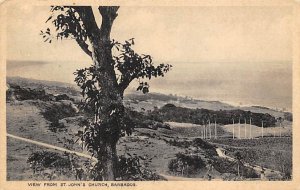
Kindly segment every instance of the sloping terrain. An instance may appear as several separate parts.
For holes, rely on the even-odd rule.
[[[203,134],[203,125],[188,123],[180,123],[172,121],[164,122],[164,118],[157,118],[144,108],[145,105],[149,106],[149,110],[155,110],[170,102],[191,108],[206,108],[212,110],[218,110],[222,108],[235,109],[232,106],[218,102],[209,102],[193,100],[158,94],[149,94],[145,96],[127,96],[125,102],[129,106],[136,106],[132,109],[141,111],[136,113],[144,124],[134,129],[133,135],[122,137],[117,145],[118,155],[136,155],[142,157],[141,161],[144,166],[152,171],[157,173],[169,180],[186,180],[190,178],[201,180],[221,179],[226,180],[239,180],[237,170],[237,162],[219,157],[215,149],[221,147],[226,149],[233,158],[236,152],[245,150],[244,161],[261,165],[285,172],[287,166],[291,172],[291,142],[274,139],[273,141],[263,141],[260,148],[248,148],[252,145],[246,143],[244,147],[239,146],[242,142],[237,140],[232,142],[225,139],[232,136],[232,129],[229,125],[211,124],[212,140],[212,145],[201,139]],[[74,86],[62,83],[48,82],[18,78],[8,78],[8,88],[12,90],[8,94],[6,106],[7,112],[7,133],[39,142],[87,154],[80,143],[77,134],[81,128],[80,123],[86,115],[77,108],[80,99],[80,95]],[[67,163],[72,156],[61,151],[24,142],[8,137],[7,142],[7,180],[45,180],[49,179],[62,180],[76,180],[77,170],[73,168],[66,168],[66,172],[54,173],[56,167],[34,173],[31,164],[27,160],[37,153],[55,156]],[[281,165],[276,162],[266,164],[270,155],[266,151],[273,147],[274,151],[282,142],[286,152],[285,156],[273,152],[275,161],[277,156],[281,156],[279,160],[287,164]],[[243,167],[243,178],[259,177],[254,171],[247,167]],[[290,122],[284,120],[283,125],[286,131],[282,130],[282,135],[290,136],[292,131]],[[76,157],[77,162],[86,170],[90,165],[84,166],[89,159]],[[273,131],[271,127],[265,130],[265,134],[272,135]],[[254,126],[253,134],[259,135],[259,127]],[[214,127],[216,127],[218,139],[214,139]],[[241,125],[241,134],[244,132]],[[258,162],[253,162],[254,158]]]

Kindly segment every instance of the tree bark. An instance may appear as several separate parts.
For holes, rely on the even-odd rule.
[[[117,163],[117,159],[116,144],[112,143],[105,143],[103,144],[103,148],[102,150],[98,152],[98,159],[101,164],[103,170],[102,175],[104,181],[113,181],[115,180],[117,168],[116,167]]]
[[[104,102],[99,109],[95,113],[98,120],[100,122],[99,129],[101,136],[99,139],[99,150],[97,150],[97,155],[98,161],[104,171],[98,173],[102,173],[103,180],[108,180],[110,181],[115,180],[116,172],[117,155],[116,148],[116,144],[119,138],[120,132],[120,116],[123,116],[124,108],[122,99],[123,97],[123,92],[119,88],[114,69],[114,63],[112,56],[110,34],[114,19],[117,17],[117,11],[119,7],[99,7],[98,9],[102,17],[102,23],[99,29],[96,23],[94,15],[91,7],[79,7],[75,9],[79,14],[82,20],[90,42],[91,42],[91,56],[94,64],[97,70],[98,75],[97,75],[99,86],[101,93],[101,101]]]
[[[105,137],[103,146],[104,152],[101,151],[97,154],[103,154],[98,156],[102,157],[101,161],[103,166],[103,179],[108,181],[115,180],[116,166],[116,159],[117,155],[116,150],[116,143],[113,141],[117,141],[119,137],[120,125],[119,127],[117,121],[119,118],[113,116],[114,114],[117,115],[122,112],[123,103],[122,102],[122,96],[119,91],[113,65],[111,49],[110,44],[110,40],[108,35],[100,35],[99,40],[92,42],[93,51],[92,52],[92,58],[94,63],[96,67],[99,71],[98,78],[102,94],[102,98],[105,103],[102,106],[98,111],[99,118],[102,122],[106,122],[110,123],[109,130],[106,135],[107,139]],[[113,119],[115,121],[110,121]],[[105,141],[109,140],[109,142]]]

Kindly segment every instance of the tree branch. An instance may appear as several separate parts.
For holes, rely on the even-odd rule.
[[[134,75],[132,76],[125,77],[125,75],[122,75],[123,79],[122,80],[119,84],[119,86],[118,84],[120,90],[122,91],[120,92],[124,92],[125,90],[129,85],[136,77]]]
[[[117,12],[119,8],[119,6],[99,6],[98,9],[102,17],[102,21],[100,31],[101,29],[100,34],[101,38],[104,39],[110,40],[110,34],[112,26],[113,23],[115,19],[118,15]]]
[[[90,39],[91,41],[95,41],[99,35],[100,29],[99,29],[95,20],[94,13],[93,15],[92,7],[88,6],[75,6],[73,7],[79,15],[82,21],[87,33],[87,35]]]
[[[82,40],[81,40],[78,38],[76,38],[76,41],[80,47],[88,56],[92,57],[92,52],[88,49],[88,45]]]

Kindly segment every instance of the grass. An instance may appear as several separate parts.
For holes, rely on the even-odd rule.
[[[52,103],[31,100],[33,101],[23,101],[7,104],[7,132],[16,135],[26,138],[62,147],[66,144],[64,141],[72,140],[77,132],[79,126],[77,124],[80,119],[72,110],[69,110],[69,105],[61,103],[61,105],[52,105]],[[205,149],[202,142],[194,142],[194,144],[187,143],[188,148],[184,146],[170,145],[164,139],[173,140],[178,144],[178,139],[191,142],[196,138],[201,137],[201,134],[203,126],[183,123],[171,123],[172,130],[160,128],[156,130],[146,129],[142,128],[136,129],[135,134],[129,137],[123,137],[117,145],[118,155],[123,155],[128,153],[146,158],[143,164],[153,171],[163,174],[167,174],[169,161],[175,158],[178,152],[184,152],[188,149],[192,151],[201,151],[204,160],[209,159],[216,155],[209,148]],[[263,139],[256,139],[251,141],[244,139],[239,140],[225,139],[210,140],[214,143],[223,144],[228,153],[232,157],[237,151],[241,152],[244,162],[255,164],[281,171],[289,175],[292,167],[292,138],[265,138]],[[37,176],[33,175],[28,163],[26,162],[30,154],[37,151],[56,151],[40,147],[32,144],[16,142],[12,139],[8,139],[7,152],[7,180],[41,180],[41,176]],[[56,133],[48,130],[49,124],[59,119],[63,120],[67,131]],[[222,126],[217,125],[218,136],[228,136],[232,133]],[[62,91],[54,85],[45,89],[48,90],[53,90],[52,93]],[[57,180],[74,180],[74,176],[62,176]],[[77,143],[73,150],[82,151]],[[151,101],[143,102],[153,106]],[[65,92],[68,93],[71,89],[67,88]],[[157,100],[157,104],[162,103]],[[213,130],[212,131],[212,138],[214,135]],[[29,83],[30,88],[33,84]],[[212,123],[212,129],[215,128]],[[227,170],[221,171],[226,172]]]
[[[189,123],[168,122],[167,122],[165,122],[169,124],[172,130],[171,131],[163,130],[159,130],[160,132],[161,133],[166,135],[182,137],[189,137],[198,138],[202,137],[202,133],[204,129],[204,126],[202,125],[193,124]],[[224,130],[223,130],[222,126],[221,126],[217,124],[216,128],[217,130],[217,135],[218,137],[223,136],[229,136],[229,133]],[[211,124],[211,133],[213,139],[215,134],[214,124]],[[208,126],[207,129],[208,131]]]
[[[254,125],[244,124],[235,124],[234,126],[235,136],[237,139],[240,135],[241,138],[249,138],[250,136],[250,128],[251,126],[251,131],[252,137],[261,137],[262,133],[262,128]],[[282,136],[291,136],[292,132],[292,127],[290,122],[285,122],[282,128],[278,127],[280,126],[272,127],[268,127],[263,129],[263,135],[266,136],[274,136],[280,136],[280,132]],[[230,125],[226,125],[222,126],[222,129],[228,133],[230,133],[232,137],[233,130],[233,126],[231,123]],[[245,129],[246,131],[246,136],[245,133]]]
[[[224,148],[228,151],[228,155],[233,157],[236,152],[240,152],[243,161],[248,163],[261,166],[282,172],[285,174],[285,177],[289,178],[291,174],[292,170],[292,138],[288,137],[284,138],[275,138],[269,137],[271,138],[263,138],[250,140],[248,139],[232,140],[234,139],[220,139],[212,140],[211,142],[220,144],[225,145]]]

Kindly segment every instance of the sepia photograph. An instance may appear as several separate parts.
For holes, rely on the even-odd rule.
[[[28,4],[19,2],[6,6],[5,49],[5,82],[5,106],[6,127],[2,130],[6,136],[5,175],[6,182],[26,181],[30,187],[41,181],[68,181],[81,186],[83,181],[113,181],[117,183],[98,183],[93,186],[135,186],[135,181],[290,181],[294,180],[293,149],[293,79],[294,53],[293,44],[295,19],[293,6],[175,6],[169,5],[131,6],[94,4],[90,5],[62,4]]]

